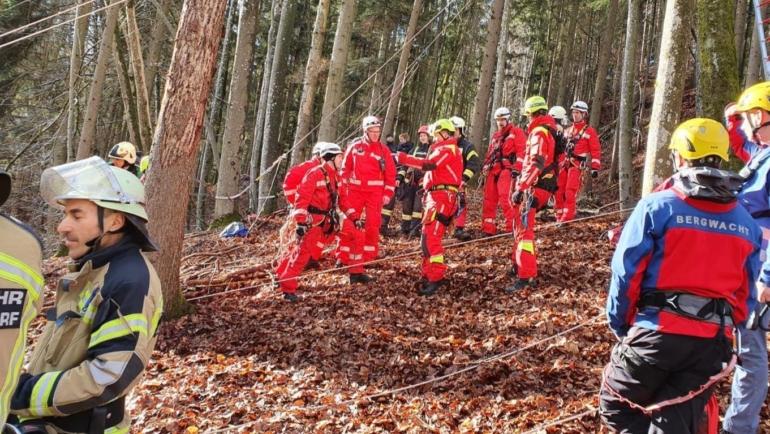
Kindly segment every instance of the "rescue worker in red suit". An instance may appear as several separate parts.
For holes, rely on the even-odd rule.
[[[555,150],[556,126],[553,118],[547,114],[548,108],[544,99],[539,96],[533,96],[526,101],[523,113],[529,117],[528,136],[525,155],[521,174],[517,180],[510,198],[514,214],[514,249],[512,257],[514,265],[510,273],[518,276],[513,284],[503,290],[509,294],[517,291],[536,286],[537,266],[534,238],[535,214],[546,205],[556,189],[556,169]]]
[[[426,172],[423,178],[422,187],[424,191],[424,208],[422,222],[421,246],[423,255],[421,279],[426,284],[417,293],[422,296],[431,295],[448,282],[444,278],[447,267],[445,261],[442,240],[457,210],[459,189],[462,181],[463,163],[463,155],[454,137],[456,127],[447,119],[436,121],[434,135],[437,141],[432,145],[427,158],[419,158],[403,153],[398,153],[398,162],[403,165],[419,169]]]
[[[449,119],[455,127],[456,131],[455,135],[459,147],[463,154],[464,169],[462,178],[463,180],[459,196],[459,211],[456,217],[455,226],[455,231],[452,237],[463,241],[469,241],[473,239],[472,235],[465,231],[467,215],[467,203],[465,189],[467,184],[480,169],[481,161],[474,145],[469,142],[465,136],[465,121],[457,115]]]
[[[731,345],[735,327],[742,327],[756,303],[756,278],[759,273],[762,231],[736,195],[744,179],[740,176],[719,168],[728,158],[729,138],[724,126],[710,119],[691,119],[681,124],[673,133],[669,147],[677,173],[672,175],[672,188],[643,197],[627,220],[612,260],[612,273],[606,308],[608,324],[620,342],[613,348],[609,364],[605,367],[599,398],[601,420],[613,431],[624,433],[717,433],[718,406],[712,396],[716,381],[729,373],[736,361]]]
[[[493,236],[496,232],[496,214],[498,204],[502,210],[505,221],[505,232],[512,232],[513,212],[509,202],[512,180],[518,178],[523,163],[526,144],[526,133],[511,123],[511,113],[507,108],[503,107],[497,109],[494,114],[498,130],[491,138],[482,170],[482,175],[485,179],[482,221],[482,231],[484,236]]]
[[[342,182],[342,187],[349,200],[351,205],[359,215],[363,215],[365,222],[365,238],[363,246],[363,262],[368,262],[376,259],[379,251],[379,229],[381,225],[381,210],[384,205],[388,204],[395,193],[396,171],[395,163],[387,146],[380,142],[381,128],[381,123],[379,119],[373,116],[366,116],[362,123],[363,137],[353,142],[346,150],[340,173]],[[344,265],[350,264],[351,247],[346,240],[340,239],[337,249],[337,258]]]
[[[318,151],[331,143],[323,142],[319,142],[312,148],[312,157],[308,160],[293,167],[289,170],[283,182],[282,188],[286,199],[289,205],[293,206],[295,202],[296,192],[297,188],[310,170],[322,164],[323,162],[319,155]],[[320,267],[319,261],[322,255],[324,246],[334,240],[328,237],[322,237],[314,248],[311,253],[311,257],[304,269],[316,269]]]
[[[338,231],[337,235],[350,246],[350,284],[367,283],[375,279],[363,273],[362,261],[363,257],[360,249],[363,244],[364,235],[362,231],[363,226],[360,220],[360,213],[354,210],[345,194],[341,192],[338,171],[342,164],[342,152],[338,145],[328,142],[319,152],[319,156],[325,162],[308,171],[298,188],[292,216],[297,223],[296,230],[297,242],[279,264],[277,271],[280,280],[279,284],[285,299],[291,301],[299,301],[296,291],[298,285],[296,277],[300,275],[318,241],[327,233]],[[337,222],[337,206],[346,217]]]
[[[565,161],[559,176],[559,189],[556,197],[559,202],[560,196],[559,192],[563,192],[564,202],[560,212],[556,210],[557,222],[568,222],[574,219],[576,208],[576,198],[582,186],[581,177],[584,170],[588,169],[591,177],[596,178],[601,167],[600,155],[601,147],[596,130],[587,124],[588,106],[584,101],[576,101],[571,108],[573,124],[564,130],[564,137],[567,143],[565,151]]]

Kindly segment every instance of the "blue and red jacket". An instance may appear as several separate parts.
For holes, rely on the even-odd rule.
[[[744,323],[756,302],[755,282],[762,236],[760,228],[751,216],[738,202],[731,191],[740,184],[740,178],[735,173],[720,181],[717,175],[730,173],[706,168],[693,168],[674,174],[672,189],[651,194],[641,200],[626,222],[612,261],[612,274],[606,309],[610,327],[617,336],[623,337],[632,325],[665,333],[703,337],[713,337],[718,333],[719,325],[649,308],[638,309],[638,303],[643,295],[655,291],[682,291],[708,298],[725,298],[733,309],[733,319],[736,324]],[[718,188],[714,189],[698,183],[704,174],[713,178]]]

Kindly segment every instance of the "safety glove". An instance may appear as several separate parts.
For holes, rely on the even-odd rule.
[[[308,225],[305,223],[298,223],[295,229],[295,232],[298,237],[302,237],[306,235],[308,231]]]
[[[511,202],[518,205],[522,203],[524,198],[524,192],[520,190],[516,190],[511,197]]]
[[[364,229],[365,225],[364,221],[363,221],[359,219],[354,219],[352,222],[357,229],[362,230]]]
[[[598,177],[598,170],[593,169],[589,171],[592,178],[594,178],[594,179]]]
[[[511,179],[516,179],[520,176],[520,172],[516,170],[511,170]]]

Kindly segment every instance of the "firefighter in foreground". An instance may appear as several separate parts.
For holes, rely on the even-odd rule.
[[[423,208],[421,245],[423,256],[421,278],[424,285],[417,293],[422,296],[432,295],[448,282],[444,279],[446,268],[442,239],[457,210],[458,202],[457,196],[462,181],[463,163],[463,156],[455,138],[455,128],[451,121],[442,118],[434,126],[434,135],[437,141],[431,146],[429,154],[426,158],[419,158],[403,153],[398,153],[398,160],[400,164],[425,171],[422,183],[424,194],[424,208]]]
[[[762,239],[761,230],[733,193],[741,186],[741,176],[718,168],[728,157],[728,137],[723,125],[709,119],[692,119],[681,124],[674,132],[669,146],[677,173],[673,177],[673,188],[643,197],[626,222],[612,261],[612,274],[606,308],[609,326],[620,341],[613,349],[610,362],[605,369],[600,395],[601,419],[613,430],[625,433],[701,433],[705,414],[708,419],[708,432],[716,432],[719,408],[711,404],[704,410],[713,392],[713,383],[728,372],[735,360],[731,341],[737,325],[743,324],[755,303],[755,281]]]
[[[521,175],[517,179],[510,199],[514,215],[514,250],[512,256],[513,266],[510,273],[517,276],[513,284],[504,289],[506,294],[532,287],[537,286],[537,261],[535,249],[534,234],[535,215],[541,208],[545,207],[556,189],[556,181],[557,162],[555,158],[555,141],[557,133],[554,120],[548,113],[548,106],[541,96],[533,96],[526,101],[523,113],[529,117],[529,134],[526,144],[525,158],[522,167]]]
[[[730,144],[735,155],[747,164],[739,173],[745,180],[738,196],[739,203],[747,210],[763,230],[763,249],[758,265],[759,272],[756,281],[760,305],[770,301],[770,261],[767,254],[770,240],[770,197],[768,193],[768,181],[770,177],[770,88],[770,82],[763,82],[746,89],[736,104],[729,105],[726,114]],[[758,328],[741,330],[739,354],[741,361],[733,377],[732,392],[732,401],[726,412],[723,424],[724,432],[733,434],[756,433],[760,422],[759,416],[768,391],[768,364],[766,332]],[[766,317],[761,325],[767,329]],[[757,306],[756,313],[760,312],[761,306]]]
[[[596,178],[601,167],[600,153],[601,147],[596,130],[587,124],[588,106],[584,101],[576,101],[571,107],[573,124],[564,130],[564,136],[566,143],[564,161],[559,174],[559,188],[557,194],[557,202],[561,202],[563,196],[563,205],[560,210],[556,205],[555,214],[558,222],[569,222],[575,218],[577,196],[582,186],[582,175],[588,169],[592,178]]]
[[[17,416],[27,433],[125,433],[129,431],[130,417],[125,407],[127,395],[140,380],[154,348],[163,304],[159,279],[144,252],[159,250],[158,246],[148,233],[143,185],[132,173],[107,165],[99,156],[47,169],[42,174],[40,188],[42,196],[48,204],[63,210],[63,218],[57,229],[64,239],[71,259],[70,272],[58,281],[55,305],[47,314],[47,322],[32,354],[27,372],[22,374],[12,398],[11,413]]]
[[[485,236],[493,236],[496,232],[496,216],[498,204],[502,210],[505,222],[505,231],[510,233],[513,226],[513,212],[509,199],[512,184],[519,175],[521,171],[526,144],[526,133],[511,123],[511,112],[505,106],[495,110],[494,117],[497,125],[498,131],[494,133],[490,142],[482,170],[482,176],[485,177],[482,222],[482,231]]]
[[[480,159],[474,145],[467,140],[464,134],[465,126],[465,120],[456,116],[449,119],[455,127],[458,146],[462,152],[464,168],[462,176],[463,181],[459,195],[459,211],[455,223],[455,229],[453,238],[463,241],[470,241],[473,237],[463,229],[465,229],[467,214],[467,202],[465,190],[467,184],[480,169]]]
[[[112,147],[108,154],[109,164],[115,167],[127,170],[138,178],[142,178],[143,173],[140,167],[136,164],[138,156],[135,146],[129,142],[120,142]]]
[[[42,307],[43,299],[44,281],[42,275],[42,243],[34,231],[14,218],[0,212],[0,278],[0,427],[7,419],[11,401],[11,394],[18,382],[22,367],[28,329],[30,324]],[[12,182],[10,175],[0,168],[0,208],[10,196]]]
[[[280,287],[286,300],[299,301],[296,291],[298,284],[296,279],[305,267],[312,253],[325,234],[339,233],[340,241],[351,247],[348,256],[350,260],[350,284],[365,284],[375,279],[363,273],[361,248],[364,240],[363,225],[360,220],[360,213],[351,206],[344,191],[340,192],[338,171],[342,164],[342,152],[338,144],[326,143],[319,150],[319,157],[325,162],[311,169],[297,188],[295,207],[291,217],[297,222],[295,232],[298,241],[285,256],[279,265],[276,271],[280,279]],[[347,218],[338,219],[338,205],[340,210]]]
[[[419,238],[421,233],[421,221],[423,214],[423,190],[421,186],[424,174],[419,168],[409,167],[403,164],[399,169],[397,177],[397,183],[400,183],[402,191],[402,212],[401,231],[402,235],[409,237]],[[428,125],[423,125],[418,130],[418,142],[410,152],[402,152],[416,158],[423,159],[428,156],[431,146],[431,139]]]
[[[395,193],[396,167],[388,147],[380,142],[381,126],[380,120],[373,116],[366,116],[362,122],[363,137],[353,142],[346,150],[340,171],[343,190],[354,210],[365,219],[365,239],[363,245],[363,262],[373,261],[377,257],[379,250],[379,229],[381,225],[381,211],[383,206],[389,203]],[[350,251],[351,247],[346,239],[340,239],[337,250],[337,256],[340,262],[345,265],[351,264]]]

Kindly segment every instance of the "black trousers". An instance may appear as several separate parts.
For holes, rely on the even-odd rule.
[[[669,334],[636,327],[632,327],[627,336],[613,348],[610,362],[605,369],[605,378],[600,391],[600,415],[603,422],[614,431],[625,434],[665,433],[670,434],[696,434],[705,422],[704,409],[713,392],[713,386],[695,397],[685,402],[665,407],[649,415],[630,406],[624,399],[644,407],[670,399],[681,397],[707,383],[710,377],[721,372],[723,361],[729,361],[731,345],[724,336],[706,338]],[[622,400],[610,392],[609,388],[620,395]]]
[[[421,226],[423,206],[422,200],[423,196],[423,191],[420,186],[412,184],[404,187],[404,195],[402,201],[402,217],[401,230],[403,233],[407,233],[416,228]]]

